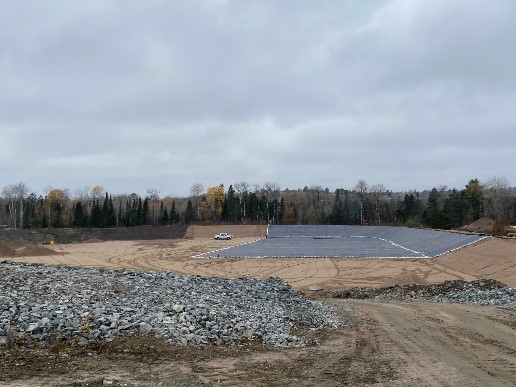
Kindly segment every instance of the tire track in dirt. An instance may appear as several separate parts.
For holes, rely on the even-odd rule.
[[[494,278],[511,286],[516,287],[516,241],[499,240],[492,238],[461,250],[436,259],[411,259],[399,260],[395,259],[281,258],[276,259],[260,258],[253,259],[233,258],[190,258],[200,253],[255,240],[257,237],[240,237],[230,241],[216,241],[211,238],[143,241],[118,241],[64,245],[55,245],[51,247],[58,254],[42,256],[14,257],[15,261],[90,267],[125,268],[137,270],[165,270],[184,275],[216,276],[229,278],[246,277],[264,278],[277,275],[299,289],[305,290],[312,285],[318,285],[327,290],[336,290],[356,286],[384,286],[413,283],[425,284],[457,279],[468,280],[483,278]]]
[[[516,330],[486,317],[486,314],[498,314],[504,321],[516,320],[516,311],[501,311],[494,308],[481,308],[452,304],[418,303],[383,303],[359,301],[352,301],[351,303],[363,316],[364,328],[371,336],[381,332],[381,348],[391,348],[390,356],[400,363],[400,385],[421,385],[510,386],[516,384]],[[479,309],[485,314],[478,314]]]

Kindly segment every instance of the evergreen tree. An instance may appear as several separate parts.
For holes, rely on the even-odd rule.
[[[122,203],[120,199],[119,202],[119,206],[117,215],[115,221],[116,227],[119,227],[119,225],[124,225],[125,223],[125,214],[122,207]]]
[[[46,214],[46,212],[43,212],[43,215],[41,224],[41,228],[48,228],[49,226]]]
[[[107,226],[108,227],[115,227],[116,225],[116,218],[113,201],[111,195],[109,196],[108,207]]]
[[[449,229],[458,227],[462,226],[464,221],[467,210],[467,202],[465,199],[464,192],[459,192],[455,189],[453,189],[449,196],[446,198],[443,209],[445,221],[445,228]]]
[[[191,224],[195,217],[195,212],[191,200],[188,200],[187,206],[184,217],[185,221],[185,224]]]
[[[148,225],[150,220],[150,215],[149,198],[145,198],[143,203],[142,218],[142,225]]]
[[[251,221],[258,221],[259,217],[259,213],[260,201],[257,196],[253,191],[252,193],[250,193],[248,197],[248,201],[246,204],[247,211],[246,214],[247,219]]]
[[[74,209],[73,224],[76,227],[85,227],[86,225],[86,214],[85,214],[83,206],[81,202],[77,202]]]
[[[280,202],[277,216],[278,220],[278,224],[284,224],[285,220],[285,206],[284,199],[282,196]]]
[[[138,198],[138,206],[136,212],[136,223],[135,221],[136,226],[140,226],[144,224],[143,221],[144,220],[143,213],[142,203],[141,198]]]
[[[108,194],[106,191],[105,197],[100,213],[99,226],[97,227],[103,227],[101,228],[109,227],[109,199]]]
[[[163,212],[163,214],[161,220],[161,225],[165,226],[169,224],[169,217],[167,209],[167,208],[165,205]]]
[[[171,225],[178,223],[179,219],[179,214],[176,208],[175,200],[174,202],[173,200],[170,214],[170,224],[173,224]]]
[[[421,201],[417,192],[415,193],[411,192],[405,195],[402,205],[399,211],[398,217],[400,221],[405,223],[408,226],[415,227],[421,224],[420,212],[421,206]]]
[[[238,222],[240,213],[240,201],[236,194],[234,189],[232,185],[229,186],[223,205],[223,217],[227,222],[236,223]]]
[[[467,209],[465,222],[469,224],[474,221],[479,219],[482,215],[482,202],[484,198],[483,189],[478,179],[473,179],[468,182],[465,188],[464,193],[465,198],[467,201]]]
[[[91,212],[91,226],[95,228],[98,228],[103,227],[102,209],[97,198],[96,200],[95,198]]]
[[[424,214],[425,221],[427,225],[432,228],[436,228],[441,229],[446,227],[441,202],[441,196],[438,190],[434,187],[430,193],[427,204],[427,208]]]

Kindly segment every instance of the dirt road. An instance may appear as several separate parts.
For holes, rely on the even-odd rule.
[[[256,345],[242,345],[229,348],[211,347],[200,349],[169,346],[157,340],[130,338],[100,348],[89,348],[74,352],[70,351],[59,354],[40,352],[23,353],[14,351],[1,353],[2,365],[0,384],[7,386],[37,386],[100,385],[106,380],[117,386],[194,386],[211,385],[234,386],[370,386],[516,386],[516,311],[463,305],[407,302],[394,302],[384,303],[330,299],[325,301],[334,306],[346,321],[347,326],[336,331],[308,332],[311,338],[321,344],[305,348],[289,349],[274,349]]]
[[[389,385],[447,386],[499,386],[516,385],[516,312],[501,310],[452,304],[414,303],[380,303],[355,301],[350,303],[361,313],[363,323],[360,329],[364,334],[364,341],[371,341],[373,346],[377,346],[379,358],[387,359],[391,367],[397,371],[397,377]]]

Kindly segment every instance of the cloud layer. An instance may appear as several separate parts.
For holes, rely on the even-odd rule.
[[[513,39],[516,34],[516,4],[510,0],[478,1],[318,1],[194,1],[182,2],[152,1],[75,1],[4,1],[0,22],[0,186],[24,180],[36,192],[48,185],[65,188],[101,184],[111,193],[144,192],[147,187],[156,187],[164,194],[187,195],[192,183],[217,184],[277,182],[283,189],[315,185],[331,188],[353,187],[358,179],[384,184],[390,190],[427,189],[440,185],[461,188],[471,179],[504,175],[515,185],[516,123],[516,54]]]

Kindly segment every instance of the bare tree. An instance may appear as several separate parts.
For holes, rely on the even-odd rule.
[[[493,177],[487,180],[484,184],[484,190],[487,201],[486,206],[487,213],[496,220],[501,221],[508,221],[508,215],[510,212],[510,194],[509,183],[505,175],[500,177]]]
[[[274,182],[265,182],[262,189],[265,193],[267,197],[267,220],[268,224],[270,221],[269,200],[269,196],[271,196],[275,199],[278,199],[280,194],[280,185]],[[272,221],[274,224],[275,218],[275,212],[276,208],[274,208],[273,211],[273,217]]]
[[[248,192],[250,187],[250,184],[245,181],[241,181],[243,182],[235,183],[234,185],[235,191],[239,194],[243,194],[244,192]]]
[[[154,227],[156,224],[156,220],[155,205],[159,200],[160,199],[159,194],[160,192],[156,189],[151,187],[146,190],[147,194],[147,196],[150,200],[152,205],[152,223]]]
[[[10,226],[14,228],[16,228],[16,221],[17,217],[16,214],[15,199],[12,185],[7,185],[9,186],[4,187],[2,192],[4,197],[8,202],[7,207],[9,215],[10,222]]]
[[[276,199],[279,194],[281,189],[279,184],[278,184],[274,182],[265,182],[263,186],[263,190],[267,192],[272,193]]]
[[[360,223],[364,225],[364,218],[363,203],[366,193],[367,195],[368,189],[368,185],[365,180],[361,179],[356,183],[356,184],[354,188],[357,192],[360,200]]]
[[[77,200],[83,201],[87,199],[89,195],[90,189],[90,187],[88,186],[81,186],[83,187],[79,187],[75,188],[74,193],[74,198],[79,199]]]
[[[380,213],[380,199],[381,195],[385,192],[385,188],[383,184],[380,183],[372,185],[370,191],[372,194],[374,199],[375,213],[375,220],[377,225],[381,224]]]
[[[202,183],[197,182],[192,185],[192,186],[190,190],[190,195],[194,198],[197,209],[197,217],[200,221],[200,198],[205,189]]]
[[[243,181],[239,183],[236,183],[234,186],[235,190],[240,197],[242,199],[245,194],[246,196],[249,191],[250,186],[247,182]],[[245,200],[240,200],[242,204],[241,207],[241,219],[244,220],[246,215],[246,204]]]
[[[99,185],[95,185],[97,186],[93,186],[90,190],[90,196],[95,200],[101,199],[99,198],[102,197],[105,191],[104,187],[103,187]]]
[[[3,195],[8,199],[9,203],[8,205],[11,218],[11,223],[13,228],[23,228],[24,199],[28,195],[29,189],[25,183],[21,182],[6,186],[3,190]],[[18,208],[16,208],[16,202],[18,202]],[[19,215],[19,223],[16,221]]]

